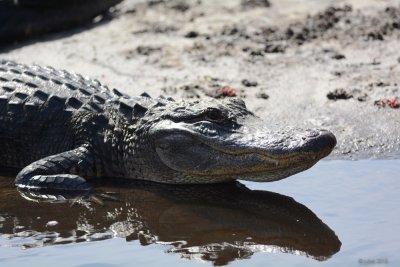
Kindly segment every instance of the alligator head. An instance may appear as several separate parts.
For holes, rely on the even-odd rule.
[[[336,144],[335,136],[328,131],[319,129],[309,130],[290,129],[282,130],[276,130],[268,129],[261,120],[248,110],[241,99],[235,99],[218,100],[212,99],[200,101],[167,101],[163,104],[149,109],[144,117],[151,122],[145,132],[150,143],[141,154],[148,154],[149,159],[142,158],[146,165],[155,166],[148,174],[147,179],[170,183],[213,183],[239,179],[262,182],[279,180],[309,168],[322,158],[328,155]]]

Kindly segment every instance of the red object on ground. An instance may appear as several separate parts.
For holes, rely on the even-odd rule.
[[[399,103],[397,102],[397,98],[392,98],[394,99],[387,99],[387,104],[392,108],[396,108],[396,109],[400,107]]]
[[[374,102],[374,104],[378,106],[383,108],[384,107],[387,105],[390,107],[395,109],[400,108],[400,103],[398,102],[398,98],[396,97],[397,98],[387,99],[381,99]]]
[[[227,96],[232,97],[236,96],[236,90],[229,86],[225,86],[223,87],[219,89],[218,89],[217,93],[223,96]]]

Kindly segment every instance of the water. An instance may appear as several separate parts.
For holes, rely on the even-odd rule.
[[[260,266],[400,266],[400,217],[398,209],[400,203],[399,160],[387,161],[323,161],[310,170],[281,181],[272,183],[249,183],[210,186],[180,187],[141,183],[112,185],[102,184],[99,189],[118,192],[119,201],[105,201],[105,205],[78,203],[73,204],[60,201],[60,196],[19,194],[12,186],[12,179],[0,178],[0,266],[133,266],[205,266],[209,265]]]

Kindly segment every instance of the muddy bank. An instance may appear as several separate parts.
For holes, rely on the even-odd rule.
[[[212,1],[185,1],[171,0],[144,1],[128,0],[116,7],[112,14],[112,20],[99,23],[65,33],[49,35],[27,42],[1,48],[0,57],[27,63],[50,65],[91,76],[132,95],[139,94],[145,91],[154,96],[163,94],[178,98],[227,97],[238,96],[244,98],[248,106],[272,128],[291,126],[325,128],[334,132],[338,140],[338,145],[331,158],[400,158],[400,111],[397,97],[400,97],[400,1],[381,2],[369,1],[304,1],[300,4],[288,0],[282,1],[248,0],[219,3]]]

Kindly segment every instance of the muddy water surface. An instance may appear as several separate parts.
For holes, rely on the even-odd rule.
[[[235,265],[258,266],[273,265],[296,266],[399,266],[400,222],[398,207],[400,202],[398,176],[400,172],[400,160],[387,161],[324,161],[308,171],[275,183],[253,183],[247,182],[210,186],[170,186],[145,183],[128,183],[120,182],[116,185],[98,184],[98,190],[117,192],[119,201],[105,201],[104,205],[81,203],[72,204],[71,200],[74,196],[60,196],[19,192],[12,187],[12,179],[0,178],[0,266],[133,266],[161,266],[184,266],[203,265]]]

